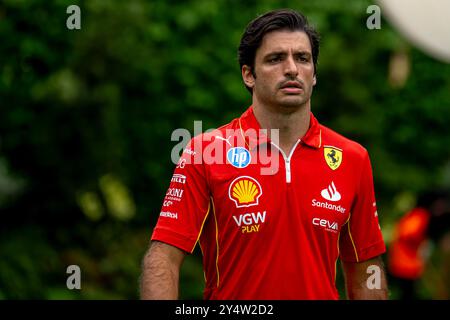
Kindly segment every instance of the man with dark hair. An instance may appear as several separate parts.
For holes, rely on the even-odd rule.
[[[312,87],[316,84],[316,68],[319,52],[319,37],[303,15],[295,11],[283,9],[269,12],[257,18],[248,25],[242,37],[239,49],[239,60],[244,84],[252,95],[252,104],[240,117],[212,132],[199,135],[191,140],[181,156],[165,198],[158,222],[153,232],[151,247],[144,258],[141,285],[141,297],[145,299],[176,299],[178,295],[179,270],[185,255],[192,252],[198,242],[202,251],[206,284],[204,299],[339,299],[335,284],[337,259],[341,259],[346,281],[347,296],[351,299],[387,299],[387,289],[381,256],[386,251],[378,222],[370,160],[367,152],[361,145],[349,140],[320,124],[311,112]]]
[[[319,35],[313,28],[309,26],[306,17],[305,17],[290,10],[275,10],[277,11],[272,11],[253,21],[248,25],[246,31],[242,37],[238,52],[238,57],[241,70],[245,65],[249,67],[252,72],[253,76],[256,76],[254,72],[255,58],[257,49],[260,47],[264,35],[272,31],[282,30],[295,31],[303,31],[307,36],[311,45],[311,51],[314,67],[314,74],[316,71],[317,63],[319,52]],[[250,92],[252,92],[251,88],[247,87]]]

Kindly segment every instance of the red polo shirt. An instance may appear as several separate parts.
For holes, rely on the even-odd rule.
[[[250,107],[241,117],[210,133],[200,135],[191,140],[177,165],[164,201],[159,218],[151,239],[170,244],[191,253],[198,241],[202,250],[206,285],[204,293],[204,299],[339,299],[335,284],[337,259],[355,262],[367,260],[386,252],[377,217],[371,166],[367,151],[360,145],[319,124],[311,113],[310,127],[305,136],[297,141],[289,155],[285,154],[265,134],[259,134],[260,127]]]

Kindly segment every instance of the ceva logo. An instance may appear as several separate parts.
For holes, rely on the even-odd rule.
[[[339,227],[337,222],[330,221],[325,219],[315,218],[313,218],[312,223],[317,226],[319,226],[323,228],[328,231],[335,232],[337,232]]]
[[[327,200],[332,201],[338,201],[341,199],[341,195],[337,190],[335,186],[333,180],[330,185],[325,189],[324,188],[321,192],[321,196]]]
[[[251,161],[251,157],[250,152],[246,149],[242,147],[233,147],[235,148],[230,148],[227,153],[227,159],[229,163],[238,168],[244,168],[248,166]]]

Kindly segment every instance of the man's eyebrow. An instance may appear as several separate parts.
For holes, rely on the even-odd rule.
[[[286,55],[287,53],[287,51],[283,50],[276,50],[271,52],[270,52],[265,55],[264,57],[277,56]],[[301,50],[299,51],[294,52],[294,55],[301,55],[312,56],[312,53],[308,51]]]
[[[311,56],[312,55],[311,52],[307,51],[297,51],[299,52],[295,52],[294,54],[298,55],[302,55]]]
[[[274,56],[278,56],[287,54],[286,53],[286,51],[282,51],[281,49],[280,51],[276,50],[278,51],[273,51],[266,54],[265,57]]]

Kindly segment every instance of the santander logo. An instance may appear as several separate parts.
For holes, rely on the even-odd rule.
[[[333,180],[330,185],[325,189],[324,188],[321,192],[321,196],[327,200],[332,201],[338,201],[341,199],[341,195],[337,190],[335,186]]]

